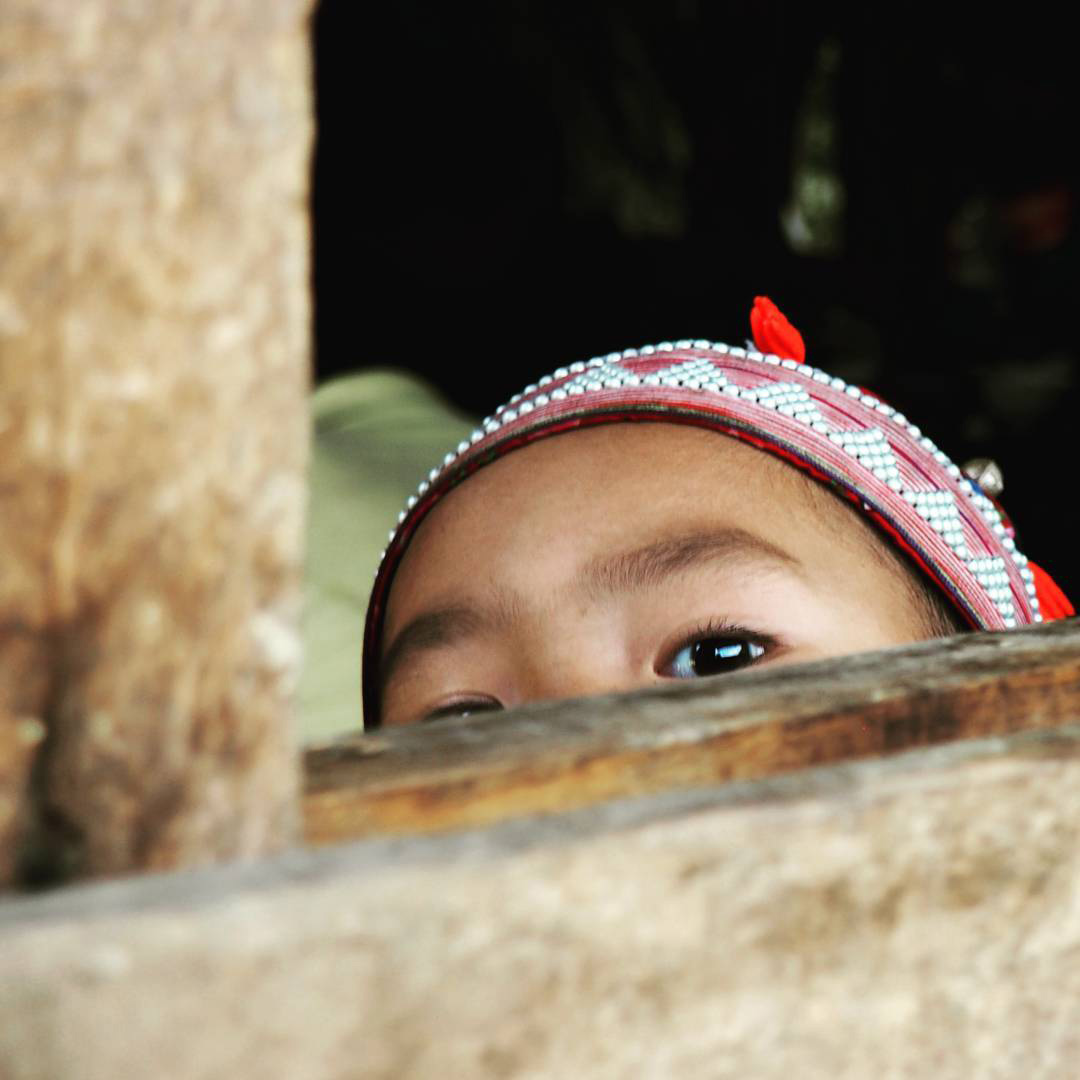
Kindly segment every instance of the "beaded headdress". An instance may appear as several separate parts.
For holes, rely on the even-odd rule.
[[[1018,550],[1012,525],[993,495],[946,456],[915,424],[875,395],[807,364],[801,336],[770,300],[759,296],[750,315],[755,347],[733,347],[705,340],[685,340],[626,350],[560,368],[512,397],[444,458],[407,501],[381,560],[368,608],[364,648],[364,705],[368,724],[378,723],[377,665],[386,601],[394,573],[416,528],[440,498],[474,472],[515,449],[568,430],[609,422],[654,421],[695,425],[738,438],[788,461],[852,502],[898,547],[906,553],[974,629],[1000,630],[1074,614],[1071,605],[1049,575]]]

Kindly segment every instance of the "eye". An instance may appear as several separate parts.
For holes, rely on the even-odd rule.
[[[458,699],[440,706],[423,716],[422,721],[426,723],[451,718],[462,717],[484,712],[499,711],[503,709],[502,704],[494,698],[484,697]]]
[[[699,629],[683,642],[667,663],[658,673],[672,678],[689,678],[713,676],[732,672],[751,665],[766,653],[773,641],[768,637],[743,628],[727,625],[711,625]]]

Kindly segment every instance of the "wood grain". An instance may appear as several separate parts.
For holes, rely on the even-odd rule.
[[[0,1075],[7,1080],[112,1080],[151,1073],[157,1080],[197,1080],[238,1075],[264,1080],[506,1078],[654,1077],[861,1080],[870,1077],[1072,1077],[1080,1047],[1080,727],[960,742],[742,783],[618,800],[575,812],[438,835],[389,838],[289,854],[262,863],[80,886],[39,899],[0,902]]]
[[[1007,633],[977,634],[776,670],[751,671],[705,683],[683,684],[628,695],[541,704],[509,712],[361,735],[311,750],[306,754],[305,827],[309,843],[323,844],[375,834],[429,832],[581,807],[618,797],[768,776],[809,766],[863,758],[936,743],[1066,724],[1080,720],[1080,626],[1067,621]]]
[[[38,883],[260,854],[291,843],[298,832],[298,771],[290,701],[300,668],[299,591],[306,481],[310,342],[307,189],[313,130],[307,0],[167,0],[149,5],[107,0],[6,0],[0,20],[0,682],[0,874]]]

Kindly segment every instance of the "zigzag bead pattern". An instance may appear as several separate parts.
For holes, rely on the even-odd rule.
[[[883,518],[938,575],[939,583],[983,629],[1000,629],[1041,620],[1031,571],[997,508],[920,429],[879,398],[809,365],[767,354],[699,339],[668,342],[612,353],[562,367],[510,398],[442,460],[408,501],[377,571],[373,604],[377,619],[381,596],[411,532],[440,495],[472,467],[522,443],[520,436],[542,437],[544,428],[571,417],[608,416],[612,421],[648,410],[647,420],[708,423],[725,433],[767,442],[790,460],[794,456],[855,496],[880,527]]]

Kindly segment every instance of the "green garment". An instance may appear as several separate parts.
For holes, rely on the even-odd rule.
[[[313,397],[313,437],[307,539],[304,624],[305,662],[298,693],[299,731],[304,742],[318,741],[362,726],[361,658],[364,615],[378,560],[405,501],[435,464],[473,430],[475,422],[452,408],[431,386],[400,370],[376,370],[340,378],[318,388]]]

